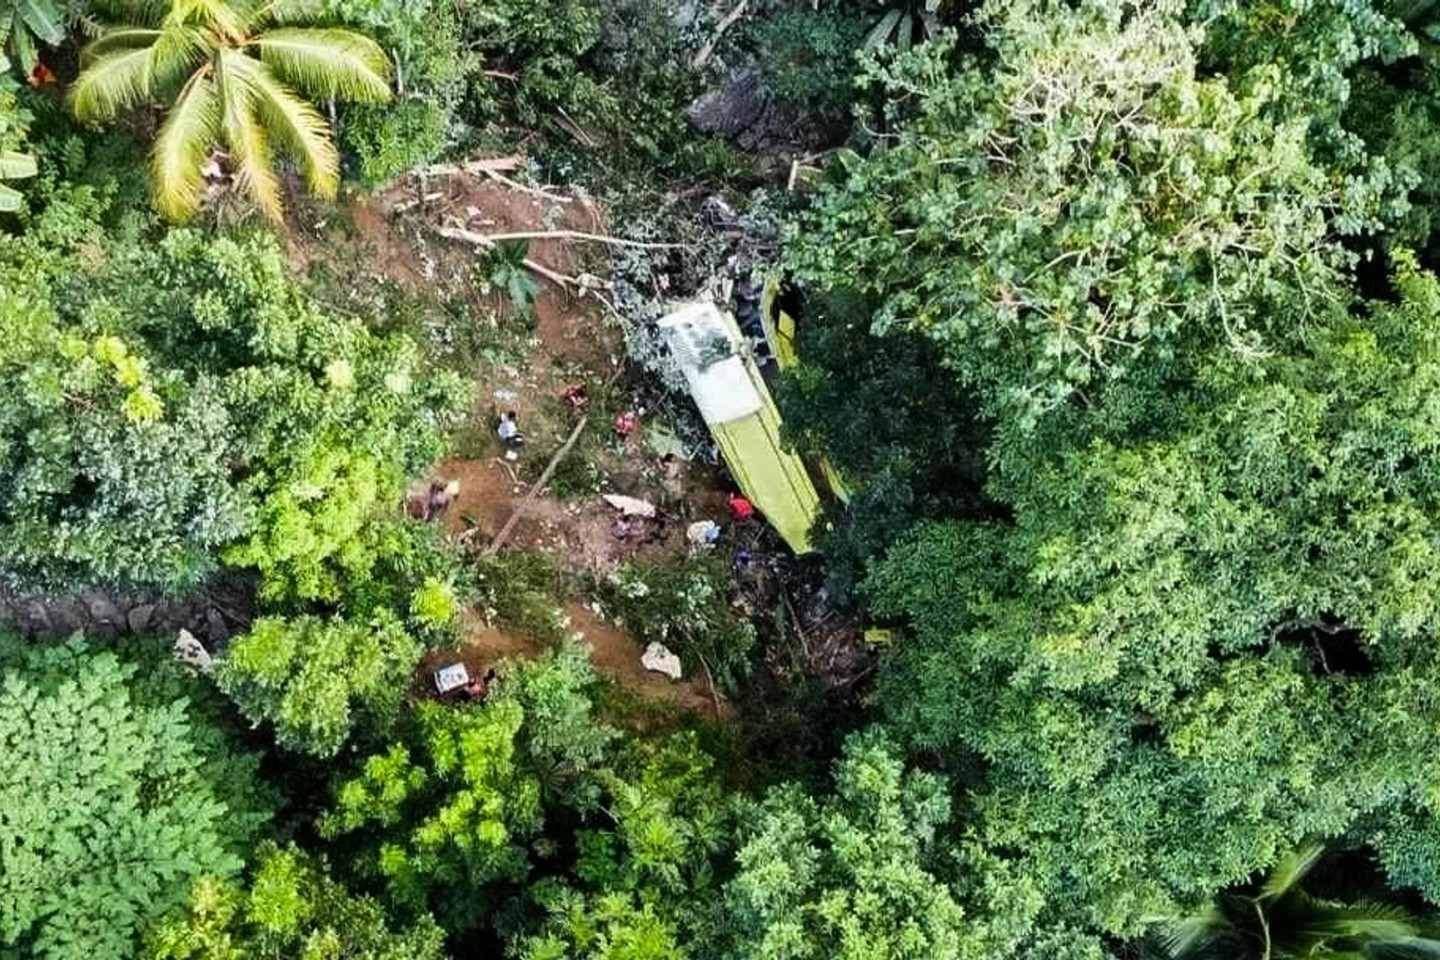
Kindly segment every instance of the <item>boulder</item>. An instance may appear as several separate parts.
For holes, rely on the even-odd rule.
[[[722,86],[704,94],[690,104],[687,110],[688,119],[697,130],[730,138],[737,138],[760,125],[767,112],[768,105],[758,70],[747,67],[731,71],[725,78]]]
[[[156,607],[152,604],[140,604],[130,609],[126,619],[131,632],[137,634],[145,633],[152,623]]]
[[[188,667],[203,673],[210,671],[212,664],[212,658],[208,652],[195,636],[183,628],[178,634],[174,647],[174,655],[177,660]]]
[[[679,657],[662,644],[653,641],[646,648],[641,658],[642,666],[648,670],[664,674],[674,680],[680,680],[683,674],[681,661]]]
[[[106,597],[92,594],[87,596],[89,614],[97,623],[118,626],[123,623],[124,619],[118,607]]]

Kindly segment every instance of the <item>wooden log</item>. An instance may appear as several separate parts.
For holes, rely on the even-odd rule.
[[[552,458],[540,476],[521,500],[496,536],[483,552],[483,556],[492,557],[499,551],[511,534],[531,502],[548,483],[559,465],[571,451],[588,422],[588,414],[579,421],[565,442]]]

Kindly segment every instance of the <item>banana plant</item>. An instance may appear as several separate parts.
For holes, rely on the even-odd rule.
[[[871,49],[892,43],[901,50],[906,50],[933,37],[939,30],[939,10],[943,0],[922,0],[917,4],[903,3],[890,9],[872,26],[864,41],[865,48]]]
[[[38,61],[37,42],[53,46],[58,45],[65,37],[66,12],[53,0],[0,0],[0,43],[8,47],[26,75],[30,74]]]
[[[37,172],[36,160],[32,156],[15,150],[5,149],[0,151],[0,180],[13,180],[34,177]],[[0,212],[12,212],[20,208],[23,197],[18,191],[0,182]],[[0,77],[7,72],[10,65],[8,59],[0,54]]]

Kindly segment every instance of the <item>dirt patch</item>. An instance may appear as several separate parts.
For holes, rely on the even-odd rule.
[[[438,236],[442,226],[484,235],[570,231],[605,234],[603,211],[583,196],[550,198],[462,174],[412,180],[344,205],[299,207],[292,219],[290,256],[299,270],[329,270],[331,296],[342,298],[379,283],[398,284],[437,308],[440,335],[459,345],[436,361],[450,362],[478,381],[477,402],[456,441],[455,453],[418,481],[415,489],[428,490],[430,481],[459,482],[459,491],[444,513],[445,530],[472,550],[490,545],[582,413],[591,419],[550,491],[531,500],[505,547],[558,557],[567,569],[601,579],[627,560],[664,561],[686,554],[685,527],[695,519],[723,519],[725,491],[714,468],[657,458],[639,437],[620,438],[611,427],[615,414],[641,406],[622,384],[622,338],[595,297],[580,297],[553,281],[537,277],[540,293],[528,318],[486,285],[487,271],[483,248]],[[702,676],[674,682],[639,665],[642,648],[617,627],[603,622],[576,599],[565,607],[577,630],[587,638],[596,668],[635,696],[711,716],[729,710]],[[461,649],[428,654],[416,679],[416,694],[434,697],[433,670],[450,662],[462,661],[473,676],[481,676],[501,658],[537,655],[541,645],[488,626],[475,612],[467,610]],[[555,238],[528,240],[527,258],[566,278],[603,273],[611,250],[606,245]],[[527,441],[518,461],[507,461],[494,430],[502,411],[515,409]],[[600,498],[607,491],[650,501],[659,515],[617,527],[620,514]],[[589,401],[580,411],[559,399],[566,386],[583,384]]]
[[[628,689],[651,699],[668,700],[681,708],[697,712],[706,712],[723,718],[730,713],[725,699],[717,693],[712,697],[710,685],[703,679],[691,678],[675,681],[661,674],[647,670],[639,662],[644,649],[620,628],[604,621],[589,609],[577,603],[565,608],[574,629],[583,634],[591,649],[591,661],[599,671],[618,680]]]

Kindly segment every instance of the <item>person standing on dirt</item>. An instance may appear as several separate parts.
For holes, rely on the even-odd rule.
[[[503,414],[497,430],[498,435],[502,443],[506,448],[506,458],[511,460],[518,458],[518,453],[524,442],[524,438],[519,429],[517,411],[509,410]]]

